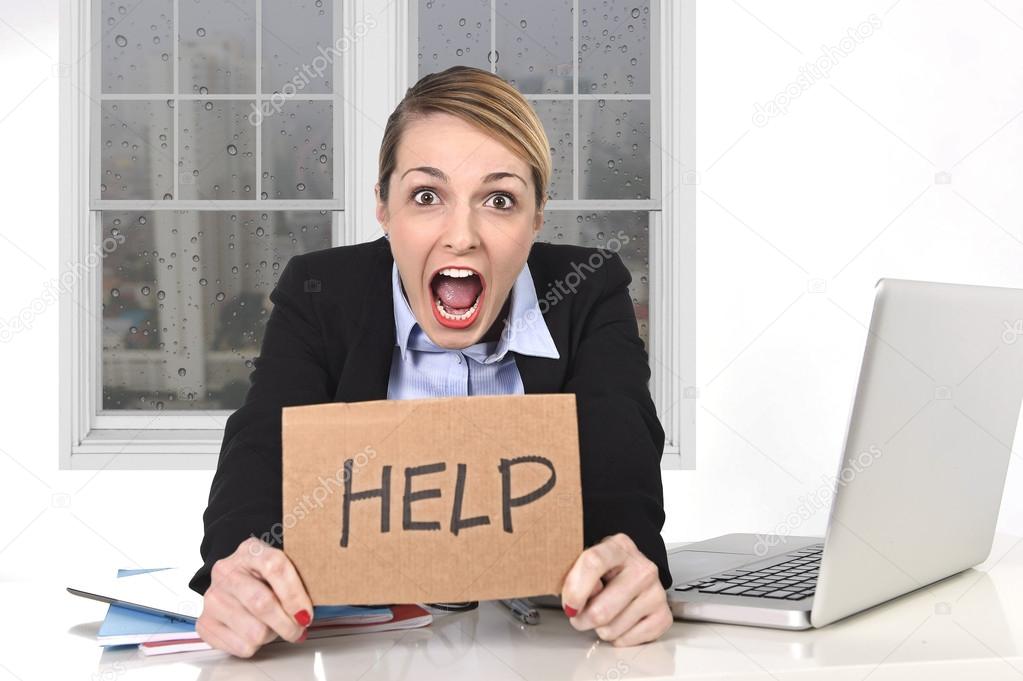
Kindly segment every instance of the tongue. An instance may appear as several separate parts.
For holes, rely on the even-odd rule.
[[[448,310],[467,310],[474,302],[479,295],[482,288],[480,280],[477,276],[472,276],[460,278],[449,277],[444,275],[438,275],[434,288],[434,292]]]

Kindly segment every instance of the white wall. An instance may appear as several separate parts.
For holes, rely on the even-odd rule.
[[[1023,194],[1019,190],[1023,150],[1023,105],[1023,9],[1004,7],[1011,20],[986,4],[900,0],[888,13],[889,3],[742,3],[702,1],[697,4],[698,257],[698,469],[665,473],[669,540],[691,539],[728,531],[770,531],[835,469],[865,332],[850,316],[867,321],[874,281],[883,275],[1023,286]],[[0,576],[66,574],[84,561],[97,565],[169,564],[195,560],[210,472],[57,472],[57,308],[49,305],[35,318],[33,328],[0,345],[0,518]],[[0,2],[0,199],[5,219],[0,225],[0,320],[8,320],[41,294],[60,271],[57,253],[57,3],[53,0],[29,3]],[[799,68],[874,13],[882,26],[833,67],[830,78],[812,85],[763,128],[752,124],[753,103],[767,101],[799,75]],[[1003,508],[1002,529],[1023,535],[1023,466],[1015,456]],[[819,513],[799,531],[823,532],[825,513]],[[950,171],[952,184],[935,185],[935,172]],[[810,279],[824,279],[823,293],[808,292]]]
[[[697,2],[696,90],[698,167],[701,174],[697,212],[697,382],[702,391],[697,408],[697,471],[666,473],[667,538],[695,538],[731,531],[772,531],[828,476],[834,476],[863,346],[875,280],[884,276],[1023,287],[1023,36],[1023,8],[1018,3],[915,0],[832,3],[828,2]],[[880,25],[845,56],[836,56],[829,77],[798,91],[785,113],[758,127],[752,120],[755,102],[766,103],[800,76],[800,68],[822,56],[822,45],[834,45],[873,14]],[[1016,445],[1001,515],[1001,530],[1023,535],[1023,447]],[[822,533],[827,521],[823,511],[797,529],[804,534]],[[938,172],[950,173],[951,184],[935,184]]]

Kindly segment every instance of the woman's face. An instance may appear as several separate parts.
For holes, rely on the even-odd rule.
[[[388,202],[381,202],[378,186],[376,217],[390,240],[390,245],[409,304],[425,334],[438,346],[450,349],[464,348],[479,341],[499,317],[511,289],[528,256],[533,241],[542,224],[542,212],[536,204],[531,170],[528,164],[495,139],[458,118],[448,114],[433,113],[408,122],[397,148],[395,169],[390,178]]]

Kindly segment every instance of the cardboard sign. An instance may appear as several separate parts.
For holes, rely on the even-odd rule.
[[[575,395],[563,394],[396,400],[289,407],[283,408],[283,549],[295,565],[315,605],[420,602],[456,602],[560,593],[563,579],[582,550],[582,509]]]

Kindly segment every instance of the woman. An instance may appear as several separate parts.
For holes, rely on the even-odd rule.
[[[577,404],[586,547],[566,576],[560,598],[573,626],[621,646],[657,639],[672,622],[664,590],[671,582],[660,530],[664,520],[659,464],[664,438],[647,386],[649,371],[628,289],[631,276],[616,253],[580,247],[534,243],[542,223],[551,163],[543,126],[523,96],[499,77],[478,69],[455,67],[419,80],[388,119],[380,152],[376,215],[386,237],[370,243],[328,249],[291,258],[270,297],[274,305],[245,402],[229,419],[204,521],[203,566],[190,585],[204,595],[204,609],[196,628],[207,643],[244,657],[278,635],[291,642],[303,641],[313,606],[294,568],[274,539],[258,540],[281,520],[281,408],[290,405],[481,394],[575,393]],[[541,314],[538,293],[547,305]]]

